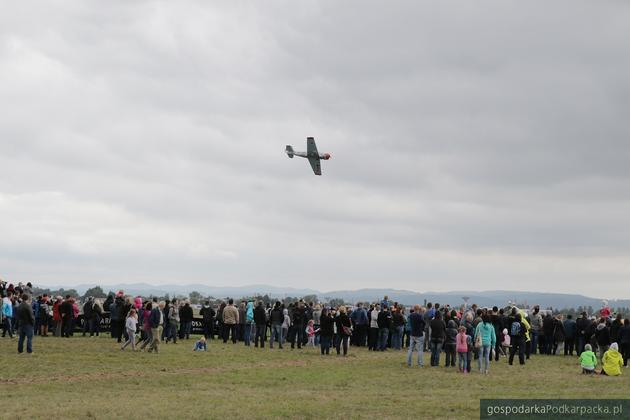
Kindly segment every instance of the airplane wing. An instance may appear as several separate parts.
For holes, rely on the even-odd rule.
[[[320,160],[318,156],[316,157],[309,156],[308,159],[310,164],[311,164],[313,171],[316,175],[321,175],[321,169]],[[309,146],[310,148],[310,144],[309,142]]]
[[[309,156],[313,155],[313,154],[317,156],[319,155],[318,152],[315,142],[314,138],[312,137],[307,137],[307,152]]]

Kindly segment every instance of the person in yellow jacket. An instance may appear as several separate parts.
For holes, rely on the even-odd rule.
[[[530,323],[526,320],[527,315],[525,311],[521,309],[519,312],[521,315],[521,321],[523,325],[524,325],[526,330],[525,333],[525,347],[526,359],[529,359],[530,355],[530,346],[531,338],[530,333],[531,327]]]
[[[616,376],[621,375],[621,368],[623,365],[623,358],[621,354],[618,350],[618,344],[615,342],[610,345],[609,349],[604,354],[602,360],[602,368],[601,375]]]

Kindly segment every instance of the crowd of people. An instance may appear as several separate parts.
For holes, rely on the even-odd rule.
[[[120,343],[121,348],[159,353],[161,345],[190,339],[194,319],[201,323],[203,334],[193,347],[195,351],[207,350],[207,340],[219,340],[263,348],[267,345],[272,349],[318,347],[322,355],[328,355],[333,348],[338,355],[347,355],[350,346],[366,347],[371,351],[397,351],[407,348],[407,365],[412,366],[413,354],[417,352],[416,365],[424,366],[424,352],[430,352],[430,366],[441,366],[442,354],[444,367],[456,367],[462,373],[471,373],[475,359],[479,373],[487,374],[492,361],[497,362],[504,356],[511,366],[516,356],[522,366],[532,354],[578,356],[583,373],[591,374],[600,366],[600,374],[620,375],[622,366],[627,367],[630,356],[630,321],[604,307],[597,316],[584,313],[576,320],[570,315],[553,314],[536,306],[529,312],[515,307],[501,308],[479,308],[475,305],[455,308],[437,303],[407,307],[391,301],[386,297],[381,301],[366,305],[332,307],[302,300],[287,304],[279,301],[265,305],[262,301],[244,300],[236,304],[232,298],[213,307],[208,300],[200,308],[195,319],[193,307],[187,299],[162,300],[128,296],[122,291],[109,295],[105,301],[89,297],[81,304],[71,295],[50,297],[45,294],[32,298],[32,284],[13,286],[5,283],[1,284],[3,337],[19,334],[18,352],[23,352],[23,342],[27,341],[27,352],[32,352],[32,335],[70,337],[77,332],[94,337],[99,336],[104,318],[109,320],[109,334]]]

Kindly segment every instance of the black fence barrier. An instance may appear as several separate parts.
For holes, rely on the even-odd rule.
[[[202,318],[193,318],[191,330],[191,334],[204,334],[203,323]],[[109,313],[104,313],[100,321],[100,331],[107,332],[111,331],[111,319]],[[74,329],[75,332],[82,332],[84,328],[84,324],[85,320],[83,314],[79,314],[77,319],[75,320]],[[217,327],[215,321],[215,332]]]

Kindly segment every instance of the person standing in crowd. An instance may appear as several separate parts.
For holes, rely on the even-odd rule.
[[[254,322],[256,330],[255,341],[255,347],[259,347],[260,343],[260,348],[264,348],[264,346],[266,339],[266,326],[267,322],[265,309],[263,305],[263,301],[259,301],[254,311]]]
[[[463,373],[467,373],[467,361],[468,345],[467,341],[466,328],[462,325],[458,327],[458,333],[456,337],[456,349],[458,357],[458,366],[459,372]]]
[[[389,332],[392,327],[392,316],[390,312],[389,307],[387,305],[383,307],[379,313],[377,321],[379,329],[378,346],[378,351],[385,351],[387,347]]]
[[[150,316],[151,332],[152,340],[148,350],[149,353],[155,351],[156,355],[159,351],[160,337],[161,339],[165,319],[164,314],[164,309],[166,305],[165,301],[160,301],[158,306],[152,308]]]
[[[621,313],[618,313],[615,318],[610,325],[610,332],[611,342],[619,342],[619,338],[618,334],[621,327],[623,326],[623,322]]]
[[[291,349],[295,349],[296,340],[298,349],[301,349],[304,336],[304,308],[302,302],[298,302],[298,303],[293,312],[292,327],[293,330],[292,335]]]
[[[435,310],[431,302],[427,302],[426,309],[424,313],[425,329],[425,334],[424,332],[425,339],[424,343],[425,347],[424,351],[430,350],[430,344],[431,336],[430,323],[433,319],[435,314]]]
[[[619,336],[620,351],[623,357],[624,366],[627,368],[628,366],[628,359],[630,359],[630,319],[626,318],[624,321],[624,325],[619,329],[618,338]]]
[[[135,343],[135,336],[137,325],[138,320],[135,308],[131,308],[126,318],[125,327],[126,331],[127,341],[122,345],[121,350],[122,352],[129,345],[131,345],[132,352],[136,350]]]
[[[90,331],[90,327],[94,313],[93,309],[94,305],[94,298],[91,296],[87,298],[87,299],[83,306],[83,336],[85,337],[88,332]]]
[[[180,338],[188,340],[192,331],[193,311],[189,301],[185,299],[184,305],[181,307],[180,312],[181,331]]]
[[[153,307],[152,302],[147,302],[144,307],[142,315],[142,328],[144,332],[144,340],[140,346],[140,350],[144,350],[146,346],[151,344],[153,339],[152,332],[151,315]]]
[[[557,350],[561,345],[564,349],[565,333],[564,328],[562,320],[562,315],[558,314],[554,319],[553,347],[552,352],[553,355],[557,354]]]
[[[9,337],[13,339],[13,330],[11,321],[13,317],[13,305],[9,296],[7,294],[2,300],[2,310],[3,328],[3,332],[2,337],[5,337],[8,332]]]
[[[394,311],[392,315],[392,330],[391,347],[396,350],[401,350],[402,344],[402,340],[403,332],[405,321],[402,311],[402,307],[397,307]]]
[[[273,349],[274,340],[278,343],[280,349],[284,348],[283,347],[282,334],[282,325],[284,320],[284,316],[282,312],[281,305],[280,301],[276,301],[273,308],[270,313],[271,330],[270,343],[270,348]],[[321,310],[318,315],[318,323],[321,317]]]
[[[363,304],[361,302],[357,302],[357,307],[352,313],[350,317],[353,325],[354,331],[354,336],[355,345],[359,347],[365,346],[365,344],[368,326],[368,318],[366,310],[363,308]]]
[[[241,311],[239,309],[239,321],[245,321],[244,328],[244,332],[243,337],[245,346],[250,346],[251,342],[251,337],[254,326],[254,305],[253,301],[248,301],[245,310],[242,314],[246,319],[240,319],[241,315]]]
[[[535,305],[529,317],[530,319],[531,332],[530,349],[530,354],[536,354],[539,343],[539,336],[543,321],[540,313],[540,309],[539,305]],[[543,354],[543,348],[541,344],[541,349],[540,353]]]
[[[210,305],[210,301],[205,301],[205,302],[199,313],[202,318],[203,329],[204,333],[204,337],[207,339],[214,339],[214,321],[216,314],[214,310]]]
[[[228,302],[228,305],[224,308],[222,313],[223,317],[224,332],[223,337],[223,343],[226,344],[231,332],[232,343],[236,344],[237,340],[236,331],[236,326],[239,321],[239,314],[238,310],[234,305],[234,301],[230,298]]]
[[[544,339],[544,350],[543,354],[547,355],[551,355],[552,353],[554,343],[554,339],[555,323],[553,318],[551,314],[547,313],[543,319],[542,327]]]
[[[457,325],[454,319],[449,319],[446,330],[445,335],[445,339],[443,348],[445,353],[445,367],[455,367],[456,363],[456,344],[457,336],[458,332]]]
[[[371,310],[368,314],[369,316],[369,321],[370,329],[369,327],[368,348],[369,350],[376,351],[379,349],[379,330],[378,317],[380,310],[379,304],[375,304]]]
[[[598,350],[600,360],[603,360],[603,355],[608,349],[611,343],[610,331],[606,324],[606,319],[602,317],[600,321],[597,325],[596,329],[595,334]]]
[[[319,345],[319,333],[318,331],[320,327],[320,322],[322,309],[320,304],[316,304],[313,311],[312,315],[313,323],[314,330],[316,331],[315,336],[315,346]],[[367,334],[367,326],[365,330]],[[366,312],[366,316],[367,318],[367,314]]]
[[[289,309],[285,308],[283,310],[283,314],[282,335],[282,339],[281,343],[283,344],[287,341],[288,333],[291,327],[291,321],[288,310]]]
[[[524,365],[525,363],[524,347],[526,343],[525,336],[526,327],[522,322],[522,315],[517,312],[510,324],[509,330],[511,346],[509,358],[509,364],[512,365],[513,363],[514,356],[518,350],[519,356],[519,361],[520,365]]]
[[[430,321],[431,339],[431,366],[439,366],[440,354],[445,337],[446,331],[446,325],[445,325],[440,312],[436,310],[434,318]]]
[[[499,310],[497,306],[492,307],[491,322],[493,326],[495,331],[496,343],[494,350],[495,356],[495,361],[498,361],[502,350],[501,345],[503,341],[503,332],[504,328],[503,315],[503,309]]]
[[[24,340],[26,339],[26,350],[29,355],[33,352],[32,345],[34,331],[35,318],[33,313],[29,295],[25,293],[22,296],[22,301],[18,306],[16,310],[16,317],[18,328],[18,353],[23,353]]]
[[[95,299],[93,309],[93,316],[91,321],[90,330],[90,337],[96,336],[98,337],[100,333],[100,327],[104,312],[102,304],[100,299]]]
[[[571,318],[573,318],[571,314],[567,314],[567,318],[563,323],[564,333],[565,337],[564,352],[565,357],[568,355],[573,356],[573,355],[577,333],[577,326],[576,321]]]
[[[351,326],[351,322],[346,312],[346,307],[342,305],[338,309],[338,314],[335,320],[337,331],[338,337],[336,345],[336,351],[337,355],[340,355],[341,346],[343,349],[343,357],[347,356],[348,349],[349,339],[352,334]]]
[[[247,309],[249,302],[241,301],[241,302],[238,308],[239,312],[239,322],[237,325],[237,334],[238,340],[245,341],[245,332],[247,321]],[[251,321],[249,325],[250,329],[250,340],[251,338]],[[253,314],[253,301],[252,304],[252,316]]]
[[[39,320],[40,336],[44,337],[48,337],[48,330],[51,310],[51,306],[49,304],[49,298],[47,294],[44,294],[40,302],[39,307],[39,314],[38,312]]]
[[[477,325],[475,332],[475,342],[480,342],[480,347],[478,347],[479,352],[478,365],[480,374],[488,374],[491,349],[494,349],[496,345],[496,338],[494,326],[491,323],[490,315],[482,315],[482,322]]]
[[[323,308],[320,319],[320,347],[321,355],[329,355],[334,329],[333,325],[334,321],[329,312],[327,308]]]
[[[586,331],[590,323],[586,312],[582,312],[581,317],[576,320],[576,326],[577,348],[577,352],[578,356],[581,354],[585,347],[586,342]]]
[[[407,354],[407,364],[410,368],[412,365],[413,352],[417,350],[417,364],[420,368],[424,366],[424,359],[423,355],[424,347],[424,338],[425,322],[420,305],[415,305],[413,311],[409,316],[410,332],[410,342]]]
[[[62,321],[62,336],[68,338],[72,335],[72,323],[74,315],[73,301],[71,295],[66,295],[66,298],[60,306],[60,313]]]
[[[618,343],[613,342],[606,351],[603,355],[602,360],[602,367],[601,374],[609,376],[616,376],[621,375],[621,368],[623,365],[623,360],[622,356],[618,351]]]
[[[167,316],[168,328],[169,333],[166,336],[165,344],[172,340],[173,344],[177,344],[178,328],[180,320],[179,311],[179,307],[177,299],[173,298],[170,305]]]

